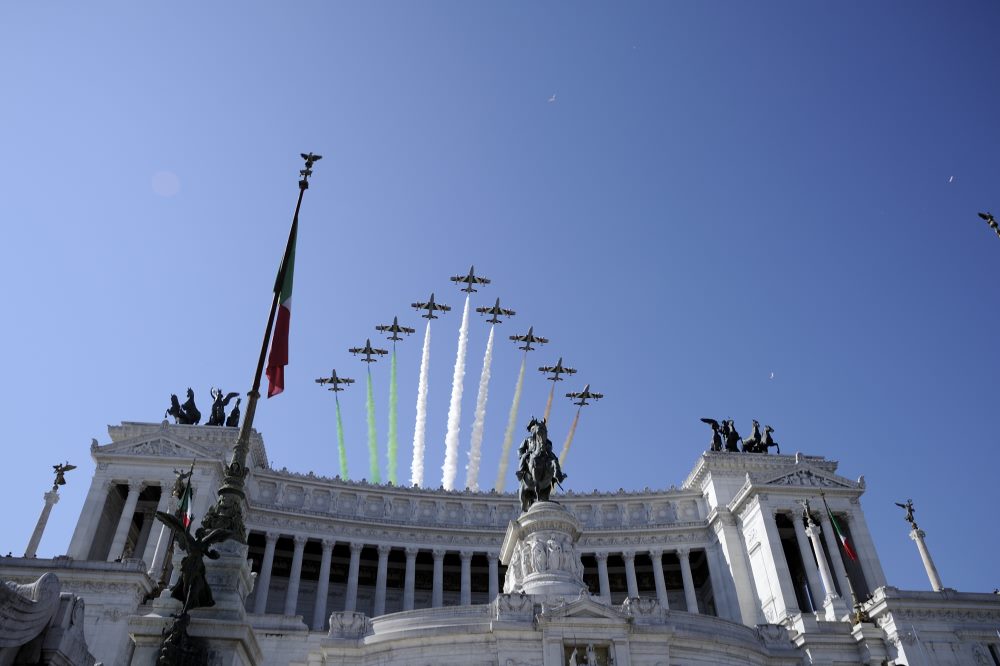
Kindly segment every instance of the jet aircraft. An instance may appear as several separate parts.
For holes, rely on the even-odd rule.
[[[561,356],[554,366],[547,366],[539,367],[538,370],[544,373],[553,373],[552,377],[546,377],[546,379],[554,382],[564,380],[559,374],[565,374],[569,375],[577,373],[576,369],[565,367],[562,364],[563,360]]]
[[[490,279],[474,275],[474,266],[470,266],[470,270],[467,276],[455,276],[450,278],[451,281],[458,283],[464,283],[467,285],[461,290],[470,293],[478,291],[473,285],[479,284],[484,285],[490,283]]]
[[[428,302],[420,302],[412,303],[410,306],[418,310],[427,310],[427,314],[420,315],[424,318],[431,319],[439,318],[433,313],[436,311],[446,312],[450,310],[450,306],[436,303],[434,293],[432,293]]]
[[[359,354],[363,354],[366,356],[362,360],[367,363],[377,362],[377,359],[372,358],[372,355],[384,355],[388,353],[387,350],[380,349],[371,347],[370,339],[367,338],[365,347],[359,347],[351,348],[347,351],[355,355]]]
[[[515,311],[503,308],[500,307],[500,300],[498,297],[494,306],[490,307],[480,307],[476,308],[476,311],[482,314],[489,314],[493,316],[485,321],[487,321],[493,324],[502,323],[502,321],[499,317],[504,316],[509,317],[515,315]]]
[[[394,317],[393,323],[390,325],[380,325],[376,326],[376,330],[383,332],[390,332],[393,334],[387,337],[387,339],[395,341],[404,339],[398,336],[399,333],[404,333],[408,335],[413,333],[415,329],[398,325],[398,317]]]
[[[340,387],[340,384],[349,385],[354,383],[354,379],[338,377],[335,369],[331,371],[331,376],[327,378],[319,378],[315,380],[315,382],[322,385],[328,384],[332,385],[328,389],[329,391],[338,392],[345,390],[346,389]]]
[[[521,342],[525,342],[525,346],[519,346],[518,348],[526,351],[530,351],[534,349],[531,345],[533,343],[544,344],[550,341],[546,338],[533,335],[533,325],[525,335],[516,335],[510,336],[510,340]]]
[[[574,404],[581,406],[585,406],[591,404],[586,401],[589,400],[598,400],[604,397],[603,394],[591,392],[589,383],[581,392],[575,392],[567,393],[566,396],[574,400]]]
[[[986,222],[997,235],[1000,236],[1000,225],[992,214],[988,212],[987,213],[979,212],[978,216]]]

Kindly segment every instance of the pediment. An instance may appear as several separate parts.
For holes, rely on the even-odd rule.
[[[794,471],[783,473],[767,481],[763,481],[763,485],[776,486],[811,487],[853,489],[858,488],[858,484],[842,477],[813,469],[807,466],[799,466]]]
[[[621,621],[626,621],[628,616],[613,607],[595,601],[586,595],[576,600],[552,607],[543,605],[541,616],[549,620],[562,619],[599,619]]]
[[[132,456],[169,458],[192,459],[207,458],[214,459],[218,457],[215,453],[200,445],[177,437],[167,432],[159,432],[131,438],[95,448],[94,452],[99,455]]]

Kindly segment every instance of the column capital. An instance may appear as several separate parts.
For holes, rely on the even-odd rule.
[[[805,532],[810,538],[814,539],[819,537],[823,530],[817,524],[812,524],[805,528]]]
[[[655,560],[662,560],[663,550],[662,548],[653,548],[648,551],[651,558]]]
[[[442,560],[447,552],[447,549],[436,548],[432,550],[432,553],[434,560]]]
[[[499,553],[491,551],[488,551],[486,554],[489,562],[492,563],[496,562],[499,558]]]
[[[129,491],[128,489],[129,494],[138,494],[148,485],[147,481],[128,480],[127,482]]]
[[[598,552],[594,554],[598,562],[606,564],[608,559],[609,554],[606,552]]]
[[[910,539],[915,541],[924,539],[926,535],[925,531],[921,529],[914,529],[909,532]]]
[[[271,543],[275,543],[281,536],[279,532],[275,531],[266,531],[265,534],[266,542]]]
[[[623,551],[622,554],[623,559],[627,562],[630,561],[634,561],[635,555],[634,551],[629,550],[627,551]]]
[[[296,549],[303,548],[306,543],[309,539],[308,535],[297,534],[293,536],[293,541]]]
[[[459,555],[462,562],[471,561],[474,554],[472,551],[464,550],[460,550]]]
[[[684,547],[680,548],[677,548],[675,551],[679,558],[683,560],[687,560],[690,555],[690,548]]]
[[[59,495],[54,489],[45,493],[43,497],[48,504],[56,504],[59,500]]]
[[[389,554],[392,549],[392,545],[380,544],[376,547],[380,559],[387,558]]]
[[[417,556],[420,550],[419,548],[410,546],[411,547],[406,547],[404,551],[406,556],[408,559],[413,558],[414,560]]]
[[[332,551],[336,543],[336,540],[329,538],[323,538],[321,541],[322,549],[325,554],[328,551]]]
[[[366,545],[360,542],[356,542],[352,541],[349,545],[352,556],[356,553],[360,553]]]

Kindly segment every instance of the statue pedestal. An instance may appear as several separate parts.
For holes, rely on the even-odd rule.
[[[556,502],[536,502],[515,520],[510,522],[501,550],[500,560],[508,567],[503,591],[508,594],[523,593],[551,601],[557,598],[575,599],[588,590],[583,580],[583,568],[576,546],[581,534],[581,525],[570,512]]]

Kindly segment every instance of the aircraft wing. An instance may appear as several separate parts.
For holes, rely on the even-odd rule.
[[[401,326],[400,329],[403,333],[404,332],[408,334],[411,334],[415,332],[414,328],[405,327]]]
[[[492,281],[490,279],[476,276],[475,278],[474,278],[477,283],[482,284],[488,284]]]

